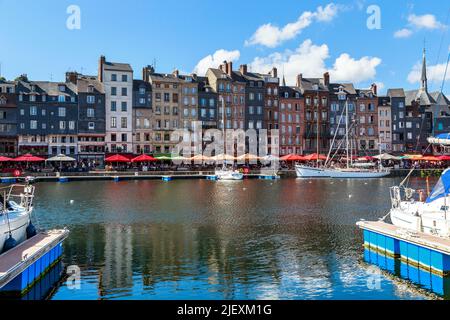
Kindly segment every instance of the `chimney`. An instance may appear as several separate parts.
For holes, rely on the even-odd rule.
[[[325,86],[329,86],[330,82],[330,76],[328,72],[325,72],[323,76],[324,80],[324,84]]]
[[[174,75],[172,76],[178,77],[179,75],[179,70],[177,69],[175,69],[172,74]]]
[[[275,67],[273,67],[270,73],[273,78],[277,78],[277,68]]]
[[[302,79],[302,75],[301,73],[297,75],[297,81],[296,86],[299,87],[301,86]]]
[[[374,82],[371,86],[371,88],[373,95],[375,95],[376,97],[377,93],[377,86]]]
[[[77,84],[78,74],[77,72],[66,72],[66,83],[70,83]]]
[[[229,63],[228,61],[227,68],[227,74],[231,77],[233,69],[233,65],[231,61]]]
[[[241,74],[245,75],[246,73],[247,75],[247,65],[245,64],[241,65],[240,66],[240,70]]]
[[[229,73],[227,71],[228,64],[227,61],[223,61],[223,62],[219,67],[220,70],[225,73]]]
[[[101,55],[99,61],[98,73],[98,77],[100,82],[103,82],[103,65],[105,64],[106,60],[104,55]]]
[[[142,79],[146,82],[150,82],[150,75],[154,73],[155,71],[153,66],[148,65],[144,67],[143,66],[142,73]]]

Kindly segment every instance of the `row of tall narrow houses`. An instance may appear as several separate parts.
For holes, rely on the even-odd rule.
[[[136,79],[131,64],[106,61],[104,56],[100,56],[97,75],[86,75],[67,71],[64,82],[34,81],[23,75],[11,82],[0,77],[0,154],[10,157],[26,153],[48,156],[64,153],[83,161],[88,160],[103,161],[106,153],[171,153],[180,139],[173,139],[173,130],[195,131],[194,124],[201,122],[203,133],[209,129],[234,129],[249,130],[255,133],[254,137],[267,140],[269,152],[279,152],[269,147],[276,140],[281,155],[292,154],[327,153],[332,142],[335,150],[342,144],[347,130],[351,133],[350,147],[361,155],[374,155],[381,151],[397,153],[440,151],[428,149],[427,138],[431,135],[450,131],[450,101],[441,92],[429,92],[426,70],[426,56],[424,50],[421,83],[418,90],[388,89],[386,96],[379,96],[375,83],[369,88],[357,88],[350,82],[334,82],[328,71],[319,78],[308,78],[298,73],[295,86],[287,86],[283,75],[281,82],[276,67],[264,74],[253,72],[244,64],[233,70],[233,63],[225,61],[218,67],[208,69],[205,75],[181,74],[177,69],[171,73],[158,73],[152,65],[142,68],[142,79]],[[257,152],[248,145],[253,138],[248,134],[245,152]],[[267,138],[261,134],[261,129],[267,129]],[[345,122],[348,113],[349,122]]]

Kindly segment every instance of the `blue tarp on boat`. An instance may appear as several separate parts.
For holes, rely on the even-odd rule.
[[[426,201],[426,203],[429,203],[434,201],[442,197],[444,197],[450,194],[450,169],[446,169],[442,174],[439,180],[435,186],[433,190],[429,196]]]

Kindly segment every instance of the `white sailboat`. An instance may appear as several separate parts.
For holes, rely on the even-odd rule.
[[[397,226],[413,231],[450,237],[450,214],[449,210],[450,198],[450,169],[446,169],[435,186],[431,193],[425,201],[420,198],[418,202],[414,198],[415,190],[408,188],[403,188],[404,181],[399,186],[391,187],[391,201],[392,205],[389,213],[392,223]]]
[[[370,168],[364,168],[352,166],[350,164],[351,160],[349,140],[348,113],[348,103],[346,100],[345,107],[345,114],[346,122],[345,120],[346,130],[345,136],[346,148],[346,168],[334,168],[326,165],[329,163],[332,150],[337,134],[338,130],[336,130],[327,158],[323,166],[319,166],[319,159],[317,162],[317,167],[313,167],[297,164],[295,167],[297,177],[302,178],[341,178],[354,179],[377,178],[385,177],[390,174],[390,171],[382,167],[380,159],[380,165],[378,169]],[[319,149],[319,139],[317,136],[317,149]],[[318,119],[317,121],[317,134],[319,134]],[[337,125],[339,126],[342,119],[342,114]],[[319,151],[316,152],[319,156]]]
[[[5,252],[21,242],[32,236],[36,233],[34,227],[31,223],[31,215],[33,208],[34,186],[28,185],[12,185],[8,187],[0,188],[0,252]]]
[[[225,123],[225,106],[223,98],[221,99],[222,107],[222,133],[224,145],[224,156],[222,160],[222,167],[218,169],[217,167],[215,171],[215,176],[216,176],[218,180],[243,180],[244,176],[243,173],[233,169],[226,166],[226,146]]]

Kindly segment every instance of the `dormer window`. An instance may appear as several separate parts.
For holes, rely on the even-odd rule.
[[[319,91],[319,86],[316,84],[313,85],[313,90],[317,91],[318,89]]]
[[[89,85],[88,87],[88,91],[89,93],[93,93],[94,91],[94,86],[93,85]]]
[[[63,95],[59,95],[58,98],[58,102],[65,102],[65,96]]]
[[[289,98],[289,93],[288,92],[284,92],[284,96],[285,98]]]
[[[1,98],[0,96],[0,105],[6,105],[7,101],[7,99],[6,98],[2,96]]]
[[[31,91],[34,92],[35,90],[35,85],[31,85]]]
[[[59,85],[59,87],[58,87],[60,92],[65,92],[65,85]]]

